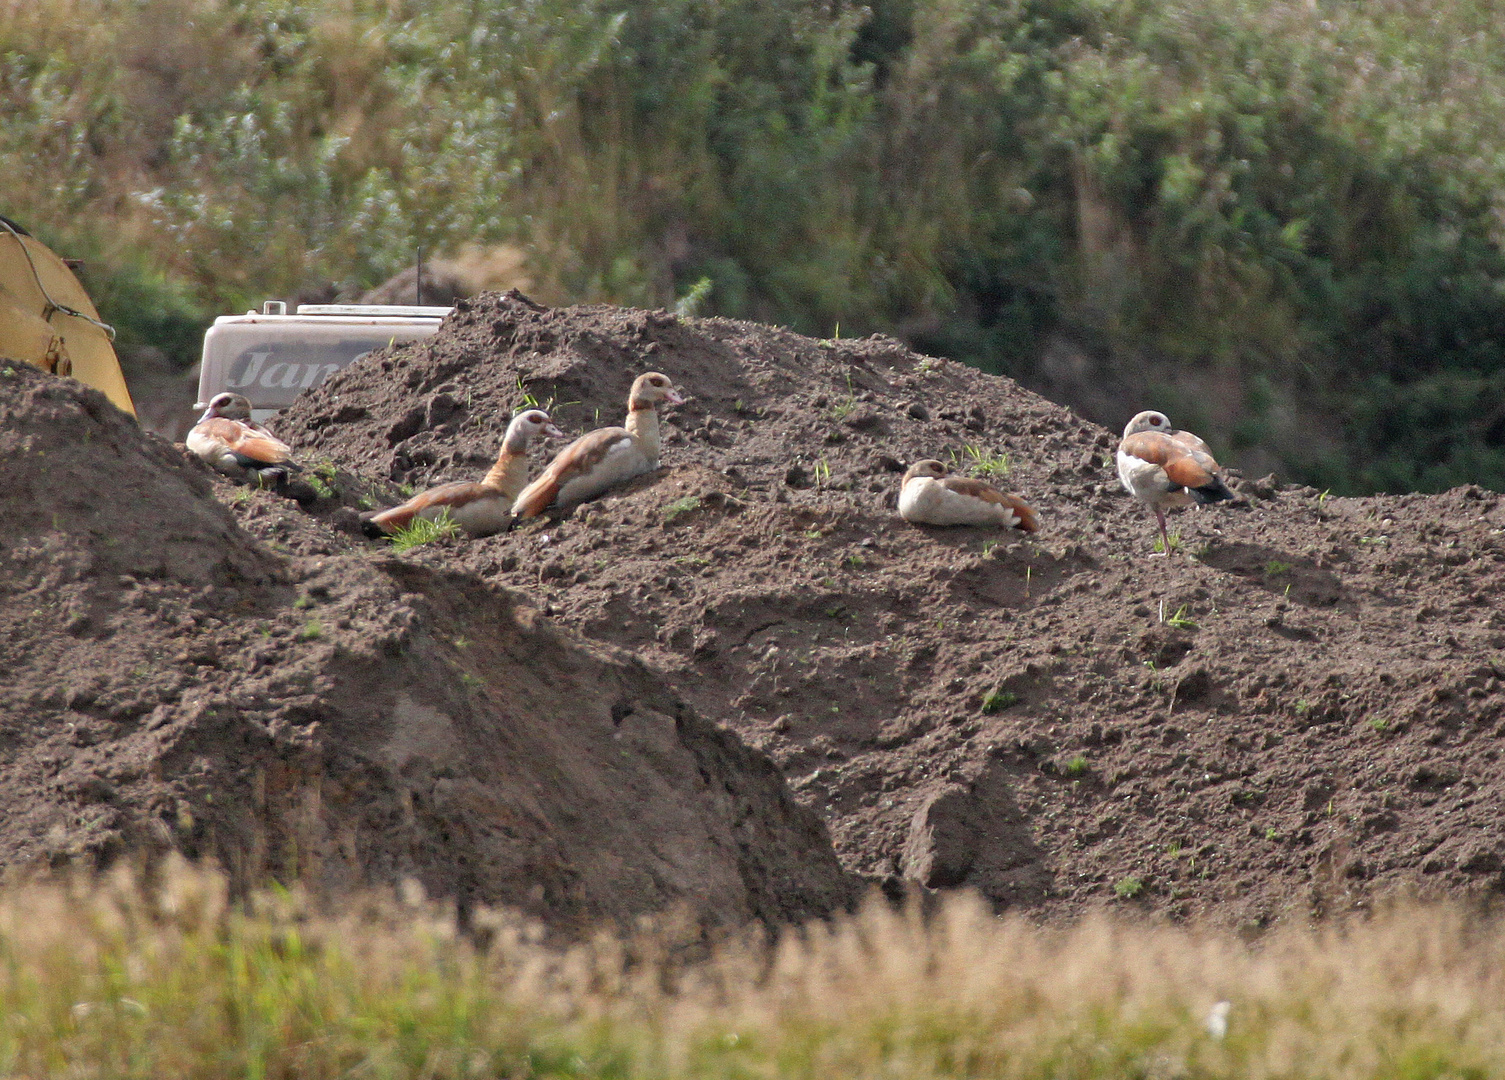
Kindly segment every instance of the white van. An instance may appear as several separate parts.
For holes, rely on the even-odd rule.
[[[286,407],[298,393],[322,383],[328,376],[376,349],[425,338],[436,331],[450,307],[353,305],[302,305],[291,315],[282,301],[266,301],[261,312],[219,317],[205,335],[196,409],[203,409],[216,394],[229,390],[245,395],[253,404],[253,417],[260,421]]]

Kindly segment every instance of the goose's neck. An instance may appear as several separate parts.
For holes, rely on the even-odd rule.
[[[651,405],[644,405],[632,402],[624,427],[635,439],[644,457],[656,467],[660,450],[659,418],[655,407]]]
[[[528,460],[526,452],[526,439],[520,440],[521,445],[515,445],[510,437],[504,443],[501,451],[496,461],[482,481],[483,485],[500,491],[510,498],[515,498],[526,484],[528,477]]]

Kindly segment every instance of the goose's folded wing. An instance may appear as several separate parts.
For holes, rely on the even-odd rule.
[[[619,450],[624,443],[629,446],[635,444],[632,435],[624,428],[600,428],[581,437],[562,450],[545,469],[543,473],[520,492],[513,507],[514,516],[521,519],[537,516],[555,501],[561,488],[572,481],[587,476],[602,465],[614,450]]]
[[[186,441],[189,449],[203,457],[229,453],[248,466],[291,465],[291,450],[287,445],[264,431],[235,420],[213,417],[202,421],[192,429]]]
[[[1014,513],[1019,523],[1017,527],[1026,532],[1038,531],[1038,516],[1032,507],[1019,497],[1004,492],[985,481],[970,477],[948,476],[938,481],[946,488],[959,494],[975,498],[981,501],[1006,507]]]
[[[388,533],[407,527],[417,518],[425,515],[425,511],[431,511],[435,517],[440,510],[447,508],[454,512],[479,499],[498,496],[497,490],[477,482],[460,481],[443,484],[429,489],[415,496],[404,503],[371,516],[368,520]]]
[[[1169,433],[1168,437],[1178,444],[1184,447],[1189,451],[1207,456],[1208,458],[1212,457],[1211,450],[1207,443],[1198,436],[1188,431],[1179,430]]]
[[[1123,440],[1121,450],[1125,455],[1162,467],[1172,484],[1188,488],[1200,488],[1216,482],[1218,465],[1212,456],[1203,449],[1197,449],[1176,436],[1160,432],[1139,432]]]
[[[265,464],[284,464],[291,458],[291,450],[287,445],[264,430],[236,421],[217,419],[209,422],[224,427],[223,437],[229,450],[243,458]]]

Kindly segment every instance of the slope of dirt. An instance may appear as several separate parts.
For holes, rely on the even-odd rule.
[[[910,352],[890,339],[815,341],[763,326],[600,307],[546,310],[520,296],[489,294],[461,305],[431,341],[374,355],[295,403],[278,428],[308,456],[411,486],[475,475],[488,464],[513,408],[537,401],[574,432],[620,420],[630,379],[647,368],[665,371],[691,399],[667,414],[662,470],[567,517],[480,541],[441,541],[399,557],[420,567],[459,569],[524,593],[552,620],[635,654],[698,710],[772,755],[804,804],[826,819],[845,867],[878,881],[977,887],[999,902],[1057,915],[1104,903],[1243,924],[1361,904],[1394,888],[1493,896],[1505,888],[1505,838],[1501,826],[1505,618],[1498,613],[1505,513],[1496,494],[1470,487],[1441,495],[1341,499],[1239,478],[1240,502],[1174,515],[1182,547],[1169,558],[1153,558],[1154,517],[1120,492],[1111,461],[1117,437],[1003,379]],[[1036,538],[909,526],[893,513],[900,469],[921,456],[975,464],[1004,453],[1012,465],[1004,484],[1035,502],[1045,525]]]
[[[289,500],[228,485],[78,384],[0,362],[0,485],[10,517],[0,553],[0,863],[11,867],[107,857],[135,847],[213,855],[245,882],[268,872],[337,889],[416,877],[432,894],[515,906],[572,931],[685,905],[708,924],[795,920],[829,913],[852,896],[817,817],[794,802],[771,762],[701,719],[650,670],[605,646],[583,643],[516,607],[512,595],[464,572],[391,559],[346,541],[337,507],[322,520],[301,514]],[[268,535],[264,543],[240,528],[226,503]]]

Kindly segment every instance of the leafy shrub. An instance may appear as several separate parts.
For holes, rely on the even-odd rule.
[[[1101,384],[1119,383],[1223,437],[1219,451],[1261,446],[1297,475],[1338,491],[1441,487],[1468,479],[1505,487],[1505,421],[1493,406],[1505,388],[1505,273],[1499,193],[1505,185],[1505,28],[1492,5],[1312,4],[1304,0],[875,0],[869,7],[733,0],[608,4],[599,0],[337,3],[332,0],[41,0],[0,9],[0,207],[64,251],[86,256],[105,316],[179,356],[195,320],[329,281],[351,296],[424,255],[505,242],[522,249],[541,298],[663,305],[695,293],[710,313],[760,318],[819,335],[896,329],[927,350],[1024,378],[1048,380],[1047,347],[1065,336],[1089,353]],[[147,319],[151,295],[173,298],[166,320]]]

